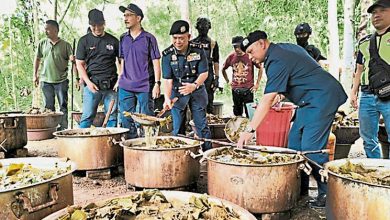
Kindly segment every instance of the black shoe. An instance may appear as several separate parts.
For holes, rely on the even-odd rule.
[[[316,208],[320,209],[325,208],[326,202],[326,195],[320,195],[316,198],[318,199],[313,200],[309,200],[309,207],[312,208]]]

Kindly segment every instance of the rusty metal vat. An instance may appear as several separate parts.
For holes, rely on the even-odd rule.
[[[293,208],[297,203],[300,193],[300,174],[304,162],[303,158],[297,162],[275,164],[253,165],[220,162],[209,158],[223,148],[207,150],[204,155],[207,159],[208,181],[208,193],[213,196],[227,200],[236,204],[246,209],[252,213],[271,213],[287,211]],[[275,150],[276,152],[281,148],[275,147],[265,147],[269,150]]]
[[[124,128],[88,128],[86,129],[72,129],[55,132],[54,134],[58,139],[58,155],[61,157],[67,157],[76,163],[78,170],[91,170],[100,169],[118,166],[123,163],[123,150],[116,141],[120,141],[128,130]],[[86,133],[94,129],[95,135],[86,135]],[[103,133],[107,131],[110,133]]]
[[[35,167],[42,168],[59,167],[63,168],[71,166],[71,170],[61,175],[45,181],[36,183],[30,185],[9,190],[0,190],[0,202],[1,206],[0,213],[1,219],[14,220],[20,219],[27,220],[39,220],[50,214],[73,204],[73,196],[72,173],[76,168],[74,163],[69,161],[65,162],[59,158],[49,158],[36,157],[32,158],[17,158],[0,160],[0,162],[4,167],[11,163],[23,163],[30,164]]]
[[[0,143],[7,151],[22,148],[27,144],[27,138],[26,119],[24,116],[11,114],[0,114]]]
[[[325,164],[325,174],[328,178],[328,188],[326,210],[327,219],[338,220],[361,219],[390,220],[390,209],[388,208],[390,204],[390,186],[383,186],[364,182],[345,177],[328,170],[328,166],[340,166],[347,162],[346,158],[329,162]],[[355,163],[361,163],[366,167],[390,171],[390,161],[381,159],[350,159],[350,162]]]
[[[125,179],[127,183],[133,186],[145,188],[154,188],[167,189],[188,186],[196,182],[199,176],[200,169],[200,165],[198,161],[190,156],[190,152],[196,154],[200,148],[200,142],[185,138],[170,136],[162,136],[158,139],[163,139],[172,138],[184,141],[189,145],[178,148],[162,149],[150,149],[139,146],[145,142],[144,138],[130,139],[120,143],[124,150],[124,159]]]
[[[33,129],[39,129],[56,128],[61,121],[63,114],[62,112],[55,112],[57,113],[39,114],[24,114],[22,115],[26,117],[27,127],[28,130]]]
[[[233,210],[240,216],[240,220],[256,220],[255,216],[254,216],[246,210],[239,206],[228,201],[227,201],[217,198],[210,196],[208,196],[208,200],[218,205],[222,205],[229,208]],[[178,201],[184,203],[188,203],[189,201],[192,196],[198,197],[202,196],[202,194],[196,193],[176,191],[161,191],[166,198],[169,202],[174,201]],[[59,211],[50,215],[43,219],[44,220],[48,220],[59,219],[59,218],[67,213],[67,209],[63,209]],[[127,194],[120,197],[116,197],[102,201],[98,201],[94,202],[97,206],[100,206],[105,204],[109,201],[113,199],[118,199],[137,194],[137,192],[132,192]]]

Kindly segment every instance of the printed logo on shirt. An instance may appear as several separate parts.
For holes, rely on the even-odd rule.
[[[112,49],[113,51],[114,47],[112,44],[107,44],[106,47],[106,49],[111,51]]]
[[[97,48],[94,46],[93,46],[89,48],[89,50],[93,50]]]

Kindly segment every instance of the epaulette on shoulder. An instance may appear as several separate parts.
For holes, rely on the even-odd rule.
[[[189,46],[190,44],[190,47],[195,48],[203,49],[202,48],[202,47],[201,43],[195,42],[190,42]]]
[[[365,36],[359,40],[359,45],[367,41],[369,41],[372,35],[373,34],[370,34]]]
[[[163,56],[169,55],[170,54],[174,52],[174,47],[172,44],[171,46],[167,48],[162,52]]]

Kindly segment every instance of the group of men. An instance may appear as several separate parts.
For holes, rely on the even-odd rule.
[[[75,59],[81,78],[79,83],[84,84],[83,111],[80,127],[89,127],[94,119],[99,101],[104,100],[106,112],[110,101],[119,101],[119,111],[138,112],[153,115],[153,100],[160,95],[161,76],[164,80],[164,108],[171,109],[173,121],[173,136],[181,133],[187,107],[191,109],[197,135],[204,138],[210,138],[210,130],[207,125],[206,112],[210,112],[212,108],[213,93],[218,86],[219,60],[218,44],[207,35],[212,23],[206,18],[199,18],[195,24],[200,36],[192,40],[189,31],[189,22],[182,20],[175,21],[170,30],[172,45],[163,50],[160,69],[160,53],[155,36],[143,29],[141,23],[144,15],[141,9],[133,3],[119,8],[124,15],[124,21],[128,31],[121,36],[119,40],[105,32],[105,20],[101,11],[94,9],[89,12],[90,32],[79,40]],[[289,148],[299,151],[319,150],[326,147],[332,123],[337,109],[347,100],[347,96],[339,82],[321,67],[320,62],[325,59],[317,48],[307,43],[312,30],[306,22],[297,26],[294,32],[298,45],[286,43],[272,43],[264,31],[258,30],[251,33],[246,37],[237,36],[232,38],[233,53],[228,56],[222,68],[222,73],[226,81],[232,87],[234,104],[233,111],[235,115],[242,115],[245,104],[253,101],[253,92],[258,89],[264,67],[267,78],[264,95],[258,106],[252,120],[241,134],[238,147],[251,139],[256,129],[265,117],[278,95],[282,95],[298,106],[294,118],[294,122],[289,134]],[[361,92],[359,118],[360,122],[360,131],[368,157],[381,157],[377,137],[379,115],[383,115],[387,130],[390,131],[390,106],[388,100],[381,98],[371,81],[372,75],[378,76],[372,62],[373,53],[368,41],[377,40],[377,54],[387,65],[384,70],[389,70],[390,56],[390,4],[389,0],[378,0],[367,10],[372,16],[372,23],[376,30],[375,34],[362,40],[360,44],[355,78],[351,96],[352,105],[357,106],[357,96],[360,85]],[[54,109],[54,95],[57,95],[62,111],[66,113],[68,83],[66,75],[68,61],[73,59],[70,45],[58,37],[58,24],[53,21],[46,21],[46,33],[48,37],[39,44],[34,74],[36,85],[40,81],[45,97],[46,107]],[[319,167],[313,165],[313,175],[318,185],[318,197],[312,201],[312,207],[321,207],[325,206],[327,186],[320,180]],[[121,116],[122,127],[130,128],[129,138],[133,138],[138,136],[134,120]],[[308,157],[321,166],[329,160],[326,154],[312,154]],[[117,108],[113,107],[108,126],[117,126]],[[40,79],[37,72],[41,58],[44,58],[44,67]],[[234,70],[231,83],[226,71],[230,66]],[[254,78],[254,69],[255,65],[259,70],[256,82]],[[206,142],[202,147],[206,150],[212,147]],[[61,128],[68,127],[64,121]]]

